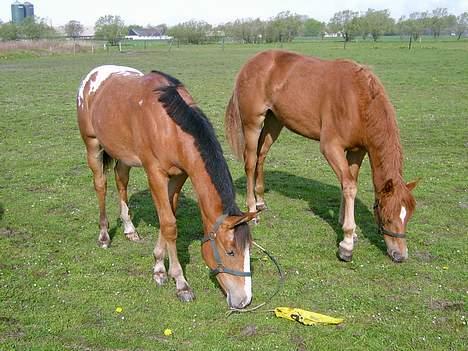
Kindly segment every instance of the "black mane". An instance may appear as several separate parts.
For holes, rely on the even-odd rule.
[[[151,73],[157,74],[162,76],[167,80],[169,84],[176,86],[181,86],[183,85],[179,80],[172,76],[163,72],[155,70],[152,70]]]
[[[230,173],[220,145],[215,135],[213,127],[208,119],[199,107],[192,107],[187,104],[180,95],[176,88],[182,84],[177,79],[158,72],[167,78],[170,85],[155,89],[159,94],[159,102],[161,102],[167,113],[181,128],[185,132],[194,137],[195,145],[199,152],[204,163],[206,169],[221,199],[223,207],[223,213],[230,215],[241,215],[242,213],[237,206],[235,202],[235,192],[232,178]]]

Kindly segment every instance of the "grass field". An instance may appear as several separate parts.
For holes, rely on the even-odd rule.
[[[343,236],[337,218],[340,194],[336,177],[319,152],[318,144],[284,130],[266,162],[266,200],[269,207],[253,230],[255,240],[274,254],[287,274],[284,287],[262,312],[225,317],[227,307],[223,295],[209,274],[200,254],[201,223],[195,196],[188,181],[178,210],[179,256],[197,298],[193,303],[183,304],[176,299],[174,283],[159,289],[152,280],[152,256],[158,225],[143,170],[133,169],[130,184],[130,204],[135,224],[143,239],[139,244],[125,240],[118,218],[117,197],[113,179],[109,180],[108,207],[114,244],[107,250],[97,248],[97,203],[76,122],[75,95],[80,81],[92,67],[103,64],[122,64],[145,71],[162,70],[182,80],[213,123],[229,163],[238,194],[238,203],[244,208],[245,178],[242,165],[234,160],[224,140],[224,110],[230,95],[236,73],[246,59],[267,46],[226,45],[224,52],[218,45],[171,47],[164,46],[138,51],[36,57],[6,56],[0,62],[0,350],[462,350],[467,348],[468,243],[468,41],[424,42],[408,52],[405,42],[351,43],[344,51],[340,42],[285,43],[284,48],[324,58],[348,57],[371,67],[382,80],[396,108],[404,151],[406,180],[423,178],[414,192],[419,206],[408,228],[409,261],[395,265],[387,256],[372,215],[373,189],[367,160],[360,176],[356,215],[360,240],[351,263],[340,262],[336,257],[337,244]],[[294,306],[346,319],[343,325],[308,327],[278,318],[266,311],[277,306]],[[276,269],[257,251],[252,252],[254,304],[264,301],[276,287]],[[162,334],[167,327],[173,331],[172,337]]]

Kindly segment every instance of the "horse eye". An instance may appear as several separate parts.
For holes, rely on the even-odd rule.
[[[231,251],[226,251],[226,254],[229,256],[234,256],[235,254],[233,250],[229,250]]]

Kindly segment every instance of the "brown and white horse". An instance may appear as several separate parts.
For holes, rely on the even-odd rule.
[[[120,214],[127,239],[140,240],[129,215],[127,200],[127,188],[130,167],[143,167],[147,175],[149,186],[159,219],[160,232],[154,252],[155,261],[154,278],[157,284],[162,285],[168,280],[164,260],[167,251],[169,258],[169,275],[175,279],[178,298],[184,301],[193,300],[194,295],[184,276],[177,254],[176,246],[177,232],[175,215],[179,195],[186,178],[190,178],[198,198],[205,235],[202,246],[202,256],[217,278],[227,296],[228,306],[235,308],[243,308],[251,302],[250,250],[251,236],[247,221],[253,218],[256,214],[242,213],[235,203],[235,192],[231,176],[211,124],[192,99],[185,87],[176,79],[161,72],[154,71],[145,75],[132,68],[116,66],[101,66],[91,71],[82,82],[77,97],[78,122],[81,135],[86,147],[88,164],[92,171],[100,210],[99,222],[100,228],[98,243],[103,247],[109,247],[108,222],[105,207],[106,185],[106,166],[116,159],[114,170],[120,201]]]
[[[344,237],[339,246],[339,257],[346,261],[351,260],[354,243],[357,239],[354,212],[358,173],[364,156],[369,154],[375,192],[375,215],[387,246],[387,252],[394,261],[401,262],[408,256],[405,234],[406,226],[415,209],[415,201],[411,192],[417,182],[405,184],[402,176],[403,160],[395,112],[379,79],[367,68],[349,60],[328,61],[279,50],[272,50],[259,53],[245,64],[238,74],[233,93],[226,110],[225,122],[226,136],[236,157],[244,159],[247,182],[247,205],[250,212],[265,207],[264,196],[264,163],[267,153],[284,126],[294,132],[305,137],[320,141],[320,149],[340,181],[342,190],[340,216]]]

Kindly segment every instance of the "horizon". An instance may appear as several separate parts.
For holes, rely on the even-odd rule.
[[[214,26],[234,21],[237,19],[258,18],[262,20],[268,20],[284,10],[328,23],[335,13],[347,9],[359,12],[364,12],[368,9],[382,10],[389,9],[391,17],[397,20],[402,16],[407,16],[411,13],[416,12],[431,11],[437,8],[447,8],[449,14],[458,15],[468,10],[468,0],[431,0],[427,1],[419,0],[412,1],[394,0],[352,0],[347,2],[347,6],[341,5],[339,1],[332,0],[324,4],[318,1],[297,0],[291,2],[286,9],[282,1],[274,0],[262,0],[254,2],[246,0],[239,0],[234,4],[228,1],[200,0],[195,3],[191,1],[173,0],[170,4],[162,1],[141,0],[135,5],[120,1],[104,0],[98,1],[86,0],[65,5],[60,0],[41,0],[33,1],[29,0],[34,6],[34,16],[45,19],[48,24],[55,27],[63,26],[71,20],[77,20],[86,27],[94,27],[95,23],[99,17],[107,15],[121,16],[126,25],[139,25],[143,26],[165,24],[170,27],[191,20],[204,21]],[[12,0],[0,6],[0,18],[4,23],[11,21],[11,5],[16,1]],[[92,6],[95,11],[88,11]],[[22,3],[27,1],[18,1]]]

